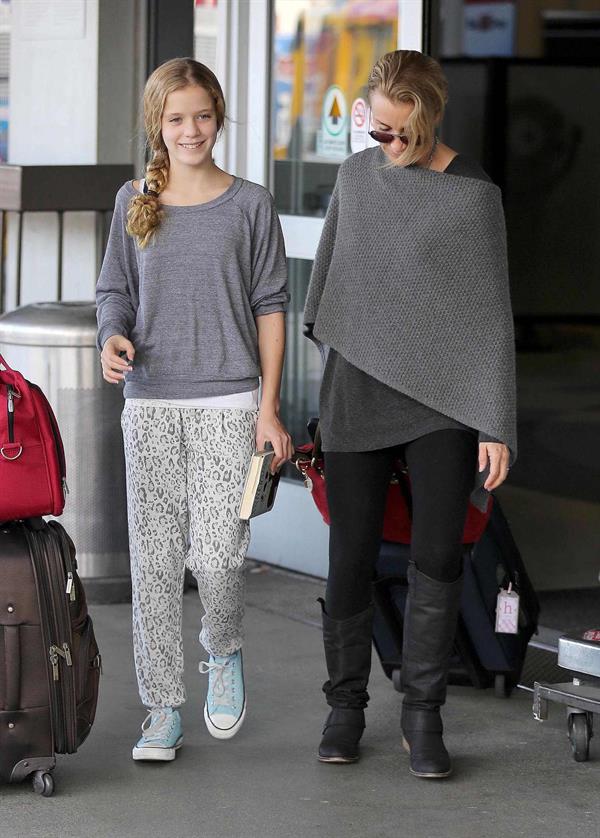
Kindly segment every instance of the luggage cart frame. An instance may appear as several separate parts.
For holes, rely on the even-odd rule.
[[[589,760],[589,746],[593,733],[594,714],[600,714],[600,685],[587,683],[580,677],[576,677],[570,682],[551,684],[540,682],[534,682],[533,715],[536,720],[543,721],[548,718],[550,701],[565,705],[567,709],[567,734],[570,741],[575,761],[581,762]],[[559,638],[558,663],[561,667],[598,678],[600,674],[600,642],[569,636]]]

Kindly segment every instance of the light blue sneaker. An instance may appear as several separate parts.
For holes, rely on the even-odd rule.
[[[177,749],[181,747],[183,739],[180,712],[170,706],[163,708],[153,708],[148,714],[142,725],[142,736],[133,749],[132,754],[134,760],[170,761],[175,759]]]
[[[227,739],[232,737],[238,732],[244,721],[246,709],[246,700],[243,669],[242,652],[239,650],[231,655],[226,656],[210,655],[209,663],[202,661],[199,666],[199,671],[203,674],[208,673],[209,679],[206,702],[204,708],[204,716],[207,728],[213,737],[221,739]]]

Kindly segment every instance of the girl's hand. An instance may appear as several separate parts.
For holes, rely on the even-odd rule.
[[[124,373],[131,370],[135,353],[135,349],[132,343],[126,337],[119,335],[112,335],[105,342],[101,354],[101,362],[103,377],[107,382],[117,384],[125,377]],[[120,352],[125,352],[127,357],[120,357]]]
[[[483,442],[479,444],[479,472],[483,472],[489,462],[489,474],[484,484],[484,488],[489,491],[495,489],[503,483],[507,476],[509,468],[509,449],[505,444],[488,442]]]
[[[293,453],[293,445],[291,437],[275,412],[271,410],[265,410],[261,409],[258,416],[256,432],[256,446],[258,451],[264,450],[265,444],[267,441],[272,444],[275,454],[272,461],[271,470],[273,473],[292,457]]]

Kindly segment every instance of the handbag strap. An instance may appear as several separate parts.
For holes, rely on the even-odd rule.
[[[6,371],[7,370],[12,372],[13,370],[1,354],[0,355],[0,365],[4,367]]]
[[[317,460],[322,459],[322,441],[320,421],[319,421],[316,427],[314,436],[313,445],[313,449],[311,461],[311,465],[314,467]]]

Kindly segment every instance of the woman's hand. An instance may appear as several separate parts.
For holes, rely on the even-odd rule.
[[[101,354],[101,364],[103,377],[107,382],[117,384],[125,378],[124,373],[130,371],[135,354],[135,349],[132,343],[126,337],[119,335],[112,335],[105,342]],[[127,357],[120,357],[120,352],[125,352]]]
[[[267,441],[272,444],[275,454],[272,461],[271,470],[273,473],[292,457],[293,453],[293,445],[291,437],[273,409],[261,409],[258,416],[256,432],[256,446],[258,451],[264,450],[265,444]]]
[[[507,476],[509,468],[509,448],[503,443],[483,442],[479,444],[479,472],[484,471],[489,461],[489,474],[484,484],[484,488],[489,491],[497,488],[503,483]]]

